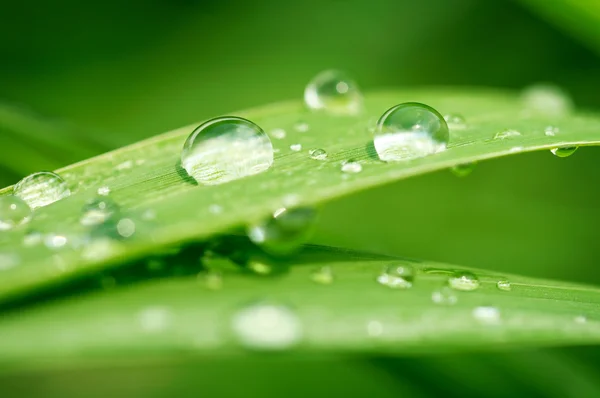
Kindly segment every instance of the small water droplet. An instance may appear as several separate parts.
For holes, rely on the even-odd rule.
[[[573,107],[573,102],[567,93],[559,87],[549,84],[536,84],[524,89],[522,96],[522,100],[526,108],[531,111],[541,113],[550,116],[561,116],[570,112]]]
[[[319,160],[326,160],[328,155],[326,151],[322,149],[313,149],[309,151],[309,155],[312,159]]]
[[[46,206],[57,201],[70,196],[71,193],[64,179],[57,174],[50,172],[37,172],[26,177],[14,186],[14,195],[18,197],[28,204],[33,209]]]
[[[109,195],[111,191],[109,187],[107,186],[102,186],[104,187],[99,187],[97,190],[97,194],[101,196],[107,196]]]
[[[510,129],[509,129],[501,131],[495,134],[494,139],[497,140],[502,140],[509,139],[521,136],[521,133],[518,131]]]
[[[217,204],[211,204],[209,207],[209,212],[216,215],[217,214],[221,214],[223,211],[223,207]]]
[[[89,201],[85,204],[82,210],[82,216],[80,219],[80,223],[86,226],[90,226],[102,224],[112,217],[119,213],[119,206],[111,200],[104,197],[96,198]]]
[[[157,333],[166,330],[171,324],[172,313],[167,307],[157,306],[148,307],[140,311],[138,315],[138,319],[140,326],[145,333]]]
[[[234,314],[231,324],[233,334],[241,345],[249,349],[262,350],[270,350],[275,351],[288,349],[296,345],[301,341],[303,333],[301,322],[293,311],[286,306],[275,304],[260,303],[243,308]]]
[[[48,233],[44,238],[44,243],[48,248],[53,250],[65,248],[69,242],[67,234],[53,233]]]
[[[0,253],[0,271],[5,271],[9,269],[13,268],[19,265],[21,261],[19,256],[15,253]]]
[[[134,221],[132,219],[128,218],[123,218],[118,221],[117,224],[116,228],[117,232],[121,237],[125,238],[129,238],[133,236],[135,234],[136,230],[136,225]]]
[[[444,116],[444,120],[445,120],[448,126],[448,127],[451,131],[456,130],[462,130],[466,128],[467,126],[465,120],[461,115],[457,114],[449,114]]]
[[[471,272],[467,271],[458,271],[448,278],[448,285],[452,288],[457,290],[466,291],[472,291],[477,289],[480,284],[479,280],[476,275]]]
[[[329,266],[323,266],[312,272],[310,277],[313,282],[324,285],[331,285],[334,281],[334,274],[332,268]]]
[[[408,160],[425,156],[445,150],[449,140],[449,132],[447,124],[443,117],[434,109],[424,104],[411,102],[394,106],[384,113],[379,120],[373,143],[380,159],[385,162]]]
[[[0,197],[0,231],[9,230],[17,226],[27,223],[31,218],[32,210],[26,202],[16,196],[8,195]]]
[[[362,165],[356,161],[352,160],[350,160],[342,162],[341,171],[345,173],[352,173],[352,174],[356,173],[360,173],[362,170]]]
[[[499,290],[506,291],[511,291],[512,288],[511,285],[510,281],[503,279],[504,280],[499,280],[496,285]]]
[[[285,138],[286,136],[286,132],[284,129],[278,128],[277,129],[273,129],[270,134],[273,138],[280,140]]]
[[[377,282],[385,286],[396,289],[407,289],[412,287],[414,281],[415,275],[414,267],[408,264],[401,264],[392,264],[387,266],[384,270],[377,278]]]
[[[313,231],[315,225],[317,213],[313,208],[281,208],[275,211],[272,217],[255,225],[249,227],[247,231],[249,239],[267,252],[276,255],[284,255],[291,254],[299,250],[303,244],[307,242]]]
[[[290,144],[290,149],[293,151],[297,152],[302,150],[302,145],[300,144],[292,144],[291,146]]]
[[[583,324],[587,323],[587,318],[585,316],[581,315],[574,317],[574,322],[578,324]]]
[[[464,177],[472,173],[477,163],[478,162],[467,162],[469,163],[465,163],[453,166],[450,170],[453,174],[459,177]]]
[[[348,76],[343,72],[335,70],[327,70],[320,73],[311,80],[305,89],[304,98],[307,107],[312,110],[323,110],[332,114],[356,114],[361,110],[362,104],[362,95],[356,83]]]
[[[491,306],[480,306],[475,308],[474,307],[472,314],[474,318],[480,322],[488,324],[494,324],[500,322],[500,312],[498,308]]]
[[[458,297],[452,289],[447,286],[444,286],[434,291],[431,296],[432,300],[435,304],[444,305],[454,305],[458,301]]]
[[[545,137],[546,136],[556,136],[560,131],[558,127],[552,126],[547,126],[544,130]]]
[[[302,133],[308,132],[310,128],[309,124],[305,123],[307,122],[299,121],[301,122],[297,122],[294,126],[294,130],[297,132]]]
[[[568,157],[572,155],[578,149],[577,145],[572,147],[563,147],[555,148],[551,149],[551,153],[556,156],[562,158]]]
[[[269,138],[260,127],[250,121],[237,117],[220,117],[204,123],[195,129],[186,141],[181,156],[182,167],[199,183],[207,185],[216,185],[263,172],[270,168],[273,163],[273,147]]]

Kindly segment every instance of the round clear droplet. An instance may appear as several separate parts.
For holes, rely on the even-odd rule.
[[[358,86],[346,73],[335,70],[326,70],[314,77],[305,88],[304,97],[307,107],[312,110],[322,110],[332,114],[349,115],[359,113],[362,107],[363,98]]]
[[[500,290],[505,291],[511,291],[512,288],[511,285],[510,281],[504,279],[497,281],[496,287]]]
[[[453,274],[448,280],[448,285],[452,288],[457,290],[466,291],[472,291],[477,289],[480,284],[479,280],[475,274],[471,272],[467,271],[460,271]]]
[[[562,158],[568,157],[572,155],[578,149],[577,145],[572,147],[563,147],[555,148],[551,149],[551,153],[556,156]]]
[[[322,149],[318,148],[320,149],[313,149],[309,151],[309,155],[312,159],[319,160],[326,160],[328,155],[326,151]]]
[[[407,289],[412,287],[416,274],[413,266],[408,264],[398,263],[400,264],[389,264],[377,278],[377,282],[384,286],[396,289]]]
[[[360,173],[362,170],[362,165],[356,161],[352,160],[342,162],[341,171],[345,173],[356,174],[356,173]]]
[[[32,210],[26,202],[16,196],[9,195],[0,197],[0,231],[5,230],[9,230],[17,226],[27,223],[31,219]]]
[[[453,174],[459,177],[464,177],[472,173],[477,163],[478,162],[468,162],[451,167],[450,170]]]
[[[80,224],[87,226],[98,225],[105,222],[119,213],[119,207],[116,203],[109,199],[104,197],[93,199],[85,204],[82,210],[82,215],[80,219]]]
[[[14,186],[14,195],[18,197],[24,201],[33,209],[46,206],[69,196],[71,193],[64,179],[57,174],[50,172],[37,172],[26,177]]]
[[[259,126],[245,119],[237,117],[220,117],[204,123],[195,129],[184,144],[181,156],[182,167],[199,183],[207,185],[216,185],[263,172],[270,168],[273,163],[273,147],[269,138]]]
[[[384,113],[379,120],[373,142],[380,159],[387,162],[408,160],[433,154],[445,150],[449,140],[449,130],[446,122],[442,116],[433,108],[424,104],[412,102],[394,106]]]
[[[307,242],[313,232],[316,220],[317,212],[311,208],[280,208],[268,219],[255,225],[249,227],[247,231],[248,236],[251,240],[265,251],[274,255],[286,255],[291,254],[299,250],[303,244]]]
[[[286,306],[275,304],[260,303],[243,308],[234,314],[231,323],[232,332],[239,344],[249,349],[275,351],[289,349],[296,345],[301,341],[303,333],[302,324],[294,312]]]

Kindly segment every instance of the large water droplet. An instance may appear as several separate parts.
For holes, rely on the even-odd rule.
[[[274,212],[272,217],[260,223],[249,227],[247,231],[250,239],[268,253],[276,255],[287,255],[299,250],[302,244],[306,243],[313,231],[317,214],[314,208],[281,208]]]
[[[325,150],[318,148],[320,149],[313,149],[309,151],[309,154],[312,159],[319,160],[326,160],[328,155],[327,156],[327,152]]]
[[[448,280],[448,285],[452,288],[457,290],[468,291],[476,290],[479,286],[479,280],[476,275],[471,272],[465,271],[460,271],[453,274]]]
[[[394,264],[388,265],[385,269],[377,278],[377,282],[385,286],[396,289],[404,289],[411,288],[415,277],[415,272],[414,267],[408,264],[403,264]]]
[[[273,147],[269,138],[260,127],[250,121],[237,117],[220,117],[204,123],[195,129],[184,144],[181,156],[182,167],[199,183],[207,185],[216,185],[263,172],[270,168],[273,162]]]
[[[14,186],[14,195],[18,197],[24,201],[33,209],[46,206],[57,201],[70,196],[70,191],[64,179],[57,174],[50,172],[37,172],[26,177]]]
[[[299,343],[303,334],[302,325],[295,313],[289,308],[283,305],[260,303],[243,308],[234,314],[231,323],[232,330],[235,337],[241,345],[249,349],[262,350],[283,350],[291,348]]]
[[[512,288],[511,285],[510,281],[504,279],[497,281],[496,287],[500,290],[505,291],[511,291]]]
[[[478,162],[469,162],[467,163],[460,164],[454,166],[450,169],[453,174],[459,177],[464,177],[470,174],[474,169],[477,163]]]
[[[572,155],[578,149],[577,145],[572,147],[563,147],[555,148],[551,149],[551,153],[556,156],[562,158],[568,157]]]
[[[26,223],[30,220],[32,211],[28,204],[16,196],[9,195],[0,197],[0,231],[5,230],[9,230],[19,225]]]
[[[431,297],[433,302],[440,305],[455,305],[458,300],[456,293],[452,289],[447,286],[444,286],[434,291],[433,292]]]
[[[304,97],[307,107],[313,110],[324,110],[332,114],[356,114],[361,110],[362,104],[362,95],[356,83],[343,72],[335,70],[328,70],[320,73],[311,80],[307,86],[304,93]]]
[[[81,225],[89,226],[102,224],[112,217],[119,213],[119,206],[110,199],[102,197],[93,199],[85,204],[82,210],[82,216],[80,220]]]
[[[525,89],[522,94],[522,100],[527,109],[536,112],[551,116],[561,116],[570,112],[573,107],[573,102],[567,93],[559,87],[549,84],[536,84]]]
[[[420,103],[405,103],[395,106],[385,112],[378,122],[373,143],[380,159],[384,161],[398,161],[418,158],[444,150],[449,140],[449,130],[445,120],[435,109]]]

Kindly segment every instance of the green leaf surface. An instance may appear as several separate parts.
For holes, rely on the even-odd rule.
[[[112,192],[111,196],[137,223],[137,233],[128,241],[93,240],[90,244],[53,251],[42,246],[24,248],[21,243],[26,227],[3,235],[3,252],[16,253],[23,265],[5,269],[0,282],[0,300],[8,301],[103,270],[154,252],[159,248],[208,238],[216,234],[260,220],[282,205],[291,194],[298,205],[316,205],[332,199],[408,177],[468,162],[559,146],[590,145],[600,143],[600,118],[584,114],[546,115],[528,111],[515,94],[488,90],[470,90],[432,89],[413,91],[390,91],[366,95],[365,112],[355,117],[337,117],[321,113],[308,113],[299,102],[282,103],[238,113],[260,125],[268,133],[281,127],[287,131],[286,139],[272,141],[277,150],[274,167],[263,174],[217,186],[198,186],[179,166],[180,149],[193,127],[186,127],[59,170],[75,192],[69,198],[38,210],[29,227],[45,233],[59,233],[76,242],[90,232],[79,224],[80,210],[86,201],[93,197],[98,187],[109,186]],[[429,157],[398,163],[382,163],[371,148],[372,136],[368,129],[383,112],[394,104],[417,100],[433,106],[442,113],[459,113],[467,119],[467,128],[451,132],[450,146],[446,151]],[[346,174],[340,171],[340,163],[351,158],[360,161],[364,167],[362,173]],[[307,153],[311,148],[323,148],[330,154],[327,161],[312,160]],[[506,129],[518,130],[521,136],[494,140],[495,134]],[[309,131],[301,134],[293,128],[299,121],[309,124]],[[544,128],[552,124],[561,130],[554,136],[544,135]],[[150,210],[157,215],[153,220],[146,220],[142,215]],[[300,153],[289,150],[290,144],[302,144]],[[211,205],[221,205],[222,212],[211,212]]]

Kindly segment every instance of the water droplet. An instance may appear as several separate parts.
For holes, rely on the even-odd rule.
[[[511,291],[512,288],[511,285],[510,281],[506,280],[499,280],[496,285],[499,290],[506,291]]]
[[[16,196],[8,195],[0,197],[0,231],[9,230],[19,225],[27,223],[31,217],[32,211],[28,204]]]
[[[309,151],[309,154],[312,159],[319,160],[326,160],[328,155],[326,151],[322,149],[313,149]]]
[[[559,132],[560,131],[558,127],[552,126],[547,126],[544,130],[545,137],[546,136],[556,136]]]
[[[444,120],[445,120],[450,130],[462,130],[466,128],[466,124],[465,120],[461,115],[457,114],[449,114],[444,116]]]
[[[291,146],[290,144],[290,149],[293,151],[297,152],[302,150],[302,145],[300,144],[292,144]]]
[[[572,155],[578,148],[577,146],[572,146],[574,147],[563,147],[555,148],[551,149],[551,153],[556,156],[562,158],[568,157]]]
[[[384,113],[379,120],[373,143],[381,161],[397,161],[408,160],[425,156],[445,150],[447,144],[449,140],[449,131],[445,120],[436,110],[426,105],[412,102],[396,105]]]
[[[223,211],[223,207],[217,204],[211,204],[209,207],[209,212],[216,215],[217,214],[221,214]]]
[[[101,196],[107,196],[109,195],[111,191],[109,187],[108,186],[104,186],[97,189],[97,194]]]
[[[518,131],[510,129],[509,129],[501,131],[495,134],[494,139],[497,140],[503,140],[513,138],[520,136],[522,134]]]
[[[457,290],[466,291],[472,291],[477,289],[480,284],[479,280],[476,275],[471,272],[465,271],[459,271],[450,276],[448,280],[448,285],[452,288]]]
[[[288,349],[298,344],[302,337],[303,331],[300,321],[294,312],[289,308],[285,306],[274,304],[261,303],[252,305],[244,308],[235,313],[232,319],[231,325],[233,333],[240,344],[246,348],[258,350],[283,350]]]
[[[185,142],[181,157],[182,167],[199,183],[207,185],[216,185],[263,172],[270,168],[273,163],[273,148],[269,138],[260,127],[249,121],[238,117],[220,117],[204,123],[195,129]]]
[[[474,169],[477,163],[478,162],[469,162],[467,163],[460,164],[454,166],[450,169],[453,174],[459,177],[464,177],[470,174]]]
[[[352,160],[342,162],[341,171],[345,173],[360,173],[362,170],[362,165],[356,161]]]
[[[570,112],[573,107],[573,102],[566,92],[559,87],[549,84],[536,84],[525,89],[522,94],[522,100],[526,108],[529,110],[551,116],[561,116]]]
[[[21,261],[19,256],[15,253],[0,253],[0,271],[4,271],[15,267],[19,265]]]
[[[361,110],[362,104],[362,95],[356,83],[343,72],[335,70],[326,70],[314,77],[305,88],[304,97],[305,102],[308,108],[312,110],[323,110],[333,114],[356,114]]]
[[[585,316],[581,315],[574,317],[574,322],[578,324],[583,324],[587,323],[587,318]]]
[[[311,280],[319,284],[326,285],[331,285],[334,281],[334,274],[332,268],[329,266],[324,266],[319,268],[311,273]]]
[[[281,208],[275,211],[272,217],[260,223],[249,227],[247,231],[249,239],[267,252],[276,255],[286,255],[297,251],[301,248],[302,244],[306,243],[313,231],[316,220],[316,211],[311,208]]]
[[[119,206],[111,200],[107,198],[102,197],[93,199],[85,204],[82,210],[83,214],[80,220],[81,225],[89,226],[102,224],[112,217],[119,213]]]
[[[171,312],[168,308],[160,306],[154,307],[148,307],[139,312],[138,316],[138,320],[141,327],[144,332],[151,333],[155,333],[163,331],[167,329],[170,325],[172,316]]]
[[[446,305],[455,305],[458,300],[456,293],[452,289],[447,286],[444,286],[439,289],[434,291],[432,294],[432,300],[435,304]]]
[[[377,277],[377,282],[385,286],[396,289],[406,289],[411,288],[414,281],[415,275],[414,267],[408,264],[392,264],[387,266],[383,272]]]
[[[276,139],[278,139],[280,140],[285,138],[286,136],[286,132],[284,129],[278,128],[277,129],[273,129],[271,132],[271,136]]]
[[[500,322],[500,312],[498,308],[491,306],[481,306],[474,308],[472,314],[475,319],[483,323],[492,324]]]
[[[68,236],[66,234],[54,233],[48,233],[44,238],[44,243],[48,248],[53,250],[65,248],[69,242]]]
[[[117,232],[121,237],[125,238],[129,238],[133,236],[135,234],[136,230],[136,225],[134,221],[132,219],[128,218],[123,218],[118,221],[117,224],[116,228]]]
[[[33,209],[46,206],[57,201],[70,196],[70,191],[64,179],[57,174],[50,172],[37,172],[26,177],[14,186],[14,195],[18,197],[28,204]]]
[[[309,131],[310,127],[306,122],[300,121],[301,122],[297,122],[294,126],[294,129],[295,131],[300,133],[304,133]]]

